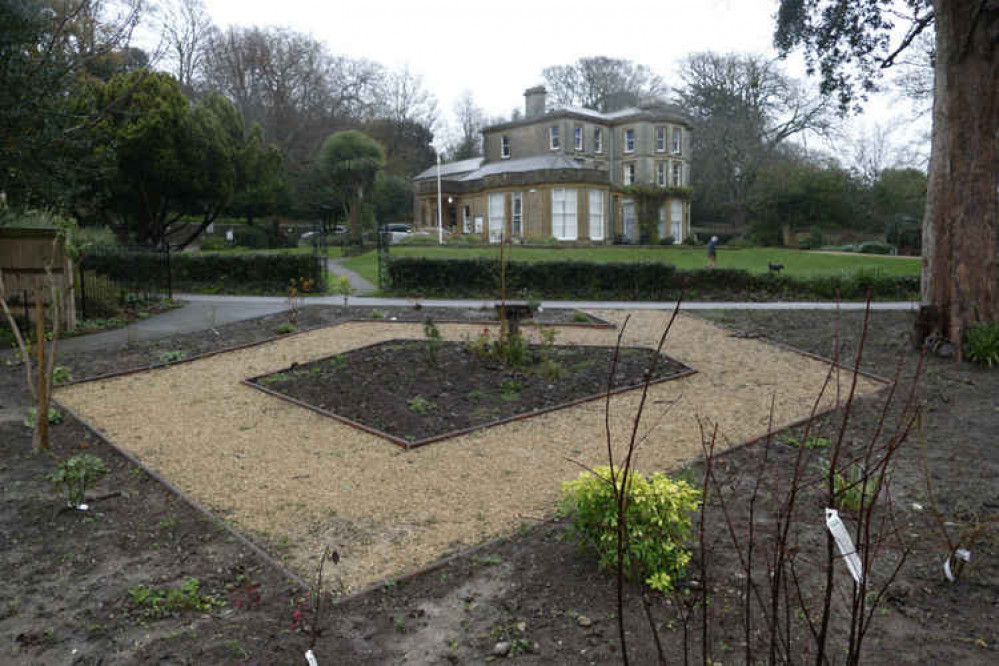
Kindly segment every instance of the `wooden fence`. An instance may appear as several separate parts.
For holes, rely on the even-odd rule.
[[[63,330],[72,330],[76,325],[73,262],[65,253],[63,243],[58,239],[56,230],[36,228],[18,228],[2,227],[0,231],[0,268],[2,272],[6,298],[14,313],[29,322],[34,320],[36,300],[40,294],[47,311],[51,311],[52,293],[46,273],[46,265],[50,268],[56,283],[56,294],[61,300],[62,320],[60,324]]]

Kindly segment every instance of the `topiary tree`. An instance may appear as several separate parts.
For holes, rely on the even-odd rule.
[[[377,142],[361,132],[352,130],[336,133],[327,138],[320,151],[318,159],[318,166],[321,176],[331,187],[334,192],[342,196],[346,214],[354,241],[360,245],[362,229],[362,218],[361,214],[365,193],[373,186],[376,176],[385,164],[385,154],[382,148]]]

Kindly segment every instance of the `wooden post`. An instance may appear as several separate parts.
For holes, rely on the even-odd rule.
[[[33,448],[44,450],[49,449],[48,425],[49,391],[47,380],[46,345],[45,334],[45,318],[44,299],[40,289],[36,295],[36,354],[38,375],[37,384],[36,418],[35,431],[33,435]]]

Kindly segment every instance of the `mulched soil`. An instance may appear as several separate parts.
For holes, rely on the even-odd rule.
[[[454,434],[526,414],[537,413],[605,394],[608,389],[608,372],[615,355],[614,347],[569,347],[528,345],[526,363],[518,367],[507,366],[490,354],[487,347],[475,348],[472,343],[439,342],[432,347],[427,341],[393,340],[304,364],[299,364],[252,380],[255,385],[402,440],[407,445]],[[655,352],[644,348],[621,348],[611,390],[642,385]],[[661,354],[652,380],[665,380],[691,372],[684,365]],[[486,336],[485,346],[495,343]]]
[[[313,618],[300,591],[224,532],[104,446],[79,424],[69,420],[53,428],[53,453],[58,459],[84,450],[102,457],[112,470],[95,494],[120,489],[124,495],[97,503],[91,513],[59,512],[57,497],[43,479],[54,467],[49,456],[30,454],[30,431],[18,423],[0,423],[0,571],[0,662],[7,664],[303,664]],[[613,581],[563,536],[559,523],[541,523],[414,578],[329,606],[318,623],[322,631],[314,647],[320,663],[367,664],[483,663],[499,641],[505,641],[520,664],[619,664]],[[993,526],[971,543],[973,562],[956,585],[944,581],[938,522],[930,511],[919,446],[910,441],[902,450],[891,488],[914,549],[876,617],[863,662],[879,664],[991,664],[999,658],[999,539]],[[999,509],[999,373],[928,357],[917,395],[924,408],[922,435],[939,513],[955,532],[978,521],[995,523]],[[824,313],[787,311],[708,314],[745,335],[763,336],[828,356],[837,327],[846,358],[856,352],[862,315]],[[714,503],[706,516],[711,541],[712,659],[725,664],[742,662],[738,557],[726,541],[724,524]],[[79,377],[155,361],[163,349],[185,349],[191,354],[269,335],[282,318],[223,326],[211,332],[65,360]],[[153,621],[141,618],[127,591],[136,584],[177,587],[186,576],[200,579],[203,591],[228,602],[220,611],[184,613]],[[913,320],[910,313],[874,312],[862,367],[889,376],[904,361],[903,381],[911,376],[917,358],[905,341]],[[797,449],[774,442],[763,461],[764,445],[729,452],[717,467],[727,481],[729,507],[745,506],[751,485],[744,474],[762,462],[768,479],[786,469]],[[654,664],[654,651],[636,590],[628,585],[625,615],[633,663]],[[683,627],[676,604],[652,599],[671,664],[683,662]],[[850,419],[847,440],[865,440],[879,427],[882,401],[874,398],[859,401]],[[0,394],[5,404],[27,404],[20,366],[0,367]],[[813,549],[822,534],[819,497],[802,500],[814,523],[802,532],[802,549]],[[690,658],[700,662],[697,625],[690,622]],[[821,586],[822,569],[816,566],[804,582],[814,590]],[[335,581],[336,567],[328,564],[327,579]],[[795,663],[815,661],[795,653]],[[825,421],[835,427],[836,412]]]

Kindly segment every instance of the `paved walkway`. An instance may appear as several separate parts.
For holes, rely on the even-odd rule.
[[[253,318],[286,310],[288,306],[287,298],[272,296],[232,296],[185,294],[175,294],[175,299],[188,302],[185,306],[133,324],[125,328],[60,341],[60,351],[77,352],[121,346],[129,343],[166,338],[174,335],[202,330],[230,322]],[[683,304],[682,310],[834,310],[838,305],[829,302],[689,302]],[[565,301],[542,301],[542,306],[551,309],[604,309],[673,310],[676,302]],[[417,299],[354,296],[348,300],[351,305],[379,307],[406,307],[416,303]],[[437,299],[419,299],[419,303],[427,307],[479,308],[492,306],[494,300],[476,299],[449,300]],[[878,302],[871,305],[873,310],[917,310],[917,302]],[[339,296],[307,297],[305,305],[342,305],[343,299]],[[839,304],[840,310],[863,310],[865,303],[849,302]]]
[[[377,286],[366,279],[357,273],[341,265],[344,258],[328,258],[326,265],[328,271],[334,275],[347,277],[355,293],[360,295],[372,293],[377,290]]]

